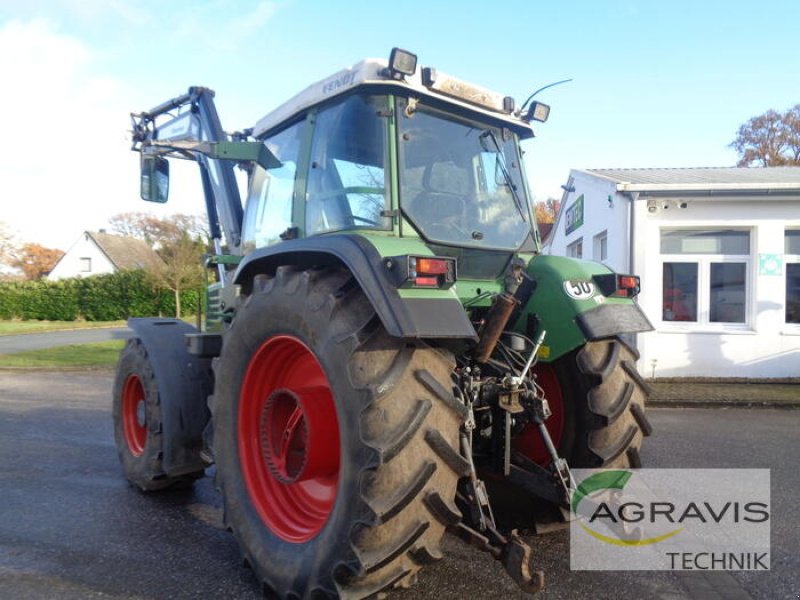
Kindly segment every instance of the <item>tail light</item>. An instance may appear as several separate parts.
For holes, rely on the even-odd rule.
[[[593,277],[602,293],[608,297],[613,297],[632,298],[636,296],[640,293],[640,277],[633,275],[627,275],[612,273],[611,274],[597,275]]]
[[[456,262],[455,258],[433,257],[426,257],[406,255],[404,256],[392,257],[384,259],[384,266],[394,274],[398,287],[405,288],[428,288],[445,289],[450,287],[456,282]]]

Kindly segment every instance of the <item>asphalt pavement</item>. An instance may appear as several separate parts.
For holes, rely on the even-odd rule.
[[[121,474],[114,446],[110,412],[111,373],[107,371],[40,372],[0,370],[0,598],[69,600],[91,598],[138,599],[259,598],[256,581],[242,563],[233,537],[221,527],[220,499],[208,477],[196,483],[192,490],[145,495],[128,485]],[[797,433],[800,423],[800,411],[726,409],[656,409],[649,410],[655,433],[641,449],[646,467],[772,468],[772,570],[768,572],[701,573],[651,572],[574,572],[569,569],[568,531],[562,530],[537,537],[527,537],[546,576],[545,599],[578,598],[795,598],[800,591],[800,509],[796,500],[800,479]],[[414,588],[390,593],[388,599],[525,598],[494,560],[448,535],[444,542],[445,559],[423,569]]]
[[[100,342],[128,338],[133,334],[127,327],[115,328],[82,329],[15,335],[0,336],[0,354],[11,354],[60,346]]]

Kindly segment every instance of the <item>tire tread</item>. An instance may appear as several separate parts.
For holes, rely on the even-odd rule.
[[[258,564],[266,546],[253,546],[259,550],[246,553],[260,581],[264,582],[272,596],[284,599],[317,595],[320,597],[365,598],[397,586],[406,586],[414,582],[417,572],[425,564],[441,557],[440,544],[447,523],[460,516],[451,501],[465,463],[457,451],[458,432],[466,417],[466,408],[448,391],[455,361],[449,352],[420,342],[390,338],[351,273],[332,267],[312,270],[279,267],[274,276],[255,277],[251,296],[242,300],[242,309],[225,335],[234,339],[231,345],[223,344],[223,356],[214,363],[219,383],[225,371],[225,347],[234,348],[237,336],[248,339],[257,348],[266,339],[252,332],[274,306],[289,312],[294,323],[318,323],[312,348],[324,364],[326,351],[335,353],[347,366],[337,371],[351,388],[357,432],[351,428],[348,439],[358,445],[356,469],[351,475],[354,513],[349,531],[339,529],[343,543],[337,553],[302,566],[303,576],[287,582],[267,558]],[[219,444],[216,419],[232,404],[217,389],[210,400],[215,422],[214,443]],[[226,518],[242,548],[254,542],[229,513],[235,508],[226,504]],[[217,483],[226,499],[226,478],[217,473]]]
[[[585,402],[584,407],[577,406],[578,414],[585,415],[576,419],[576,435],[572,455],[567,457],[572,467],[621,467],[641,465],[639,450],[641,440],[652,432],[652,428],[645,414],[645,403],[650,390],[643,378],[638,374],[635,364],[639,354],[620,338],[588,342],[575,353],[574,363],[582,378],[577,390],[583,390],[585,400],[581,400],[580,394],[576,395],[575,402]]]
[[[373,507],[379,518],[382,523],[386,523],[408,506],[418,495],[433,475],[437,468],[436,463],[430,461],[426,461],[418,472],[409,480],[408,484],[398,490],[395,495],[388,499],[384,508],[377,508]]]

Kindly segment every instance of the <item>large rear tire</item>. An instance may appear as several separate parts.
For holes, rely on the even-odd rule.
[[[645,414],[645,403],[649,389],[634,365],[639,354],[618,337],[589,342],[556,361],[549,372],[556,375],[538,379],[555,412],[564,416],[558,420],[563,422],[556,442],[560,455],[566,459],[571,467],[580,468],[635,468],[642,467],[639,452],[643,438],[651,434],[652,428]],[[524,431],[522,436],[532,437],[535,431]],[[533,457],[529,450],[526,455],[538,462],[539,454]]]
[[[535,370],[537,382],[543,389],[553,412],[546,425],[561,457],[566,459],[571,468],[638,468],[642,466],[639,451],[643,438],[651,433],[652,429],[643,409],[649,390],[634,366],[639,354],[620,339],[613,338],[588,343],[551,363],[540,363]],[[490,481],[490,495],[498,521],[503,528],[547,528],[548,524],[561,521],[562,515],[547,501],[530,497],[528,493],[507,481]],[[514,449],[526,458],[543,466],[550,465],[551,459],[535,426],[528,424],[513,441]]]
[[[453,356],[419,342],[408,342],[387,336],[371,305],[348,272],[336,269],[296,270],[283,266],[274,277],[257,275],[224,339],[222,354],[216,364],[215,390],[210,402],[213,417],[217,483],[223,495],[226,522],[268,596],[282,598],[364,598],[389,587],[410,585],[423,564],[441,557],[439,543],[446,526],[461,518],[453,502],[457,481],[467,466],[457,450],[459,430],[467,414],[449,391]]]
[[[128,480],[144,491],[154,491],[174,487],[190,486],[195,480],[203,475],[203,471],[184,475],[170,477],[166,475],[163,466],[163,439],[160,395],[158,383],[147,352],[144,345],[139,338],[133,338],[128,341],[119,358],[114,382],[112,413],[116,446],[123,470]]]
[[[645,414],[645,403],[650,390],[636,369],[639,353],[618,337],[589,342],[570,357],[570,362],[563,365],[562,380],[574,382],[574,398],[576,402],[576,417],[573,421],[574,441],[568,459],[573,466],[591,468],[638,468],[642,467],[639,450],[644,437],[651,435],[652,427]],[[574,359],[575,368],[570,367]]]

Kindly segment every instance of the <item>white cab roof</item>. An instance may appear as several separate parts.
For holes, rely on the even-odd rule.
[[[362,85],[394,86],[406,90],[412,89],[415,96],[423,96],[434,97],[478,114],[487,116],[496,121],[500,121],[517,132],[523,138],[531,137],[533,133],[529,124],[512,115],[487,109],[434,91],[422,84],[422,68],[418,67],[414,75],[398,80],[391,78],[386,72],[388,64],[384,59],[366,59],[336,73],[311,85],[266,115],[257,122],[253,130],[253,136],[259,137],[272,130],[309,108]],[[498,96],[500,95],[471,84],[465,84],[475,94]]]

